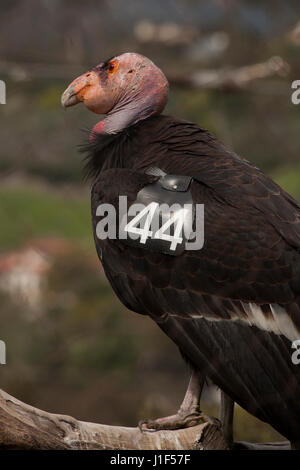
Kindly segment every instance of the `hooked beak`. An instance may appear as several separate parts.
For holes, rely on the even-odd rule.
[[[97,114],[105,114],[111,110],[113,105],[113,99],[112,94],[103,89],[98,72],[91,70],[75,79],[62,94],[61,103],[64,108],[70,107],[82,102],[88,109]]]
[[[75,79],[62,94],[61,101],[62,106],[66,108],[73,106],[80,102],[84,101],[87,92],[92,89],[96,85],[97,81],[97,75],[92,71],[84,74]]]
[[[64,108],[70,107],[75,105],[80,102],[79,98],[78,98],[75,90],[73,85],[70,85],[63,93],[61,97],[61,103]]]

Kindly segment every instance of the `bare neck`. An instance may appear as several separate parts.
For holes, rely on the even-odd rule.
[[[108,134],[117,134],[140,121],[161,113],[164,107],[165,106],[161,106],[157,98],[153,95],[146,97],[137,95],[131,100],[127,99],[121,100],[106,116],[103,120],[96,124],[92,132]]]

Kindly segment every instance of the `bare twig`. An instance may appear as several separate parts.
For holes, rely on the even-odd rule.
[[[259,79],[268,78],[276,76],[286,76],[289,72],[289,66],[280,56],[274,56],[265,62],[236,68],[224,68],[217,70],[203,70],[182,76],[178,75],[168,76],[169,80],[175,84],[195,88],[229,90],[239,90],[247,88],[251,82]]]

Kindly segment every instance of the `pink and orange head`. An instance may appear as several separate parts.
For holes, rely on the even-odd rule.
[[[64,107],[69,107],[81,102],[89,109],[95,113],[100,114],[108,114],[116,109],[128,107],[132,109],[132,105],[137,104],[140,109],[143,105],[148,111],[148,115],[158,114],[162,111],[166,104],[168,99],[168,83],[166,78],[162,71],[151,61],[142,55],[134,53],[125,53],[98,65],[88,72],[75,79],[63,93],[61,101]]]

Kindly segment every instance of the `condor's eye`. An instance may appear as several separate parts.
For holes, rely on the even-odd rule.
[[[110,63],[108,66],[108,71],[110,72],[114,71],[115,67],[115,64],[114,63]]]

